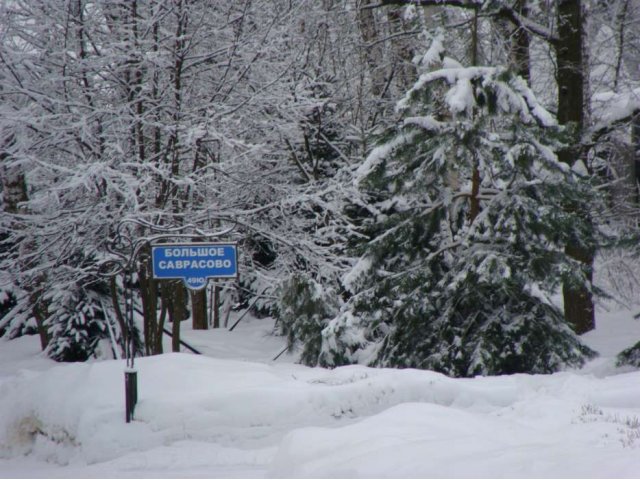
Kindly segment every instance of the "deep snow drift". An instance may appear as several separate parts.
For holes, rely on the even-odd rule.
[[[428,371],[376,369],[357,366],[326,370],[293,365],[291,356],[276,363],[269,361],[283,346],[283,338],[269,336],[272,320],[243,321],[236,331],[184,331],[184,335],[206,355],[172,354],[136,359],[139,381],[139,401],[133,423],[124,424],[123,361],[104,361],[82,364],[56,364],[40,356],[36,337],[0,342],[0,477],[504,477],[637,477],[640,471],[640,372],[613,368],[613,355],[640,339],[640,324],[627,313],[598,315],[599,328],[585,339],[603,355],[580,371],[535,376],[521,375],[456,380]]]

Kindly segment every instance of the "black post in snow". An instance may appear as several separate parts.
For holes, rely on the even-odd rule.
[[[126,362],[125,375],[125,415],[126,423],[130,423],[134,417],[135,407],[137,403],[138,394],[137,383],[137,372],[134,367],[135,349],[135,344],[133,336],[133,318],[134,308],[132,276],[130,271],[125,271],[125,292],[129,290],[129,299],[125,295],[126,313],[126,325],[128,332],[127,336],[128,340],[127,345],[125,345]]]

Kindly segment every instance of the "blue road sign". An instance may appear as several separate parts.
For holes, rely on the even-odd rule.
[[[233,243],[194,243],[190,244],[164,244],[152,246],[153,279],[183,279],[187,287],[191,289],[200,289],[205,287],[209,278],[237,278],[238,274],[237,267],[237,245]]]

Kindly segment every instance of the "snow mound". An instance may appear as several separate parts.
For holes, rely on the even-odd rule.
[[[241,323],[237,331],[184,331],[187,338],[202,351],[225,359],[177,353],[137,359],[139,398],[134,423],[124,423],[124,361],[102,361],[91,363],[57,364],[41,356],[36,336],[0,343],[0,471],[3,477],[93,478],[266,477],[636,477],[640,469],[640,372],[614,368],[615,354],[638,340],[640,322],[632,320],[633,311],[598,312],[598,329],[583,338],[602,355],[580,371],[543,375],[518,375],[455,380],[429,371],[378,369],[355,365],[328,370],[285,363],[264,363],[255,360],[271,358],[282,346],[283,339],[264,335],[273,328],[261,321]]]
[[[640,470],[640,457],[632,451],[640,446],[640,371],[599,378],[568,372],[546,376],[519,375],[456,380],[430,371],[376,369],[356,365],[329,370],[286,364],[267,364],[210,358],[186,354],[168,354],[138,359],[139,399],[134,423],[124,424],[123,361],[60,365],[43,372],[23,372],[0,384],[0,456],[11,461],[23,455],[64,467],[69,476],[117,470],[132,476],[154,472],[162,474],[164,464],[173,476],[214,470],[229,475],[296,477],[462,476],[631,475]]]

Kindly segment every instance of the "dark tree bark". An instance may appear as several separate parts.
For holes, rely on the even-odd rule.
[[[579,161],[584,161],[585,152],[580,143],[580,137],[584,127],[585,111],[584,95],[585,83],[585,66],[583,60],[583,29],[582,6],[580,0],[559,0],[557,6],[559,40],[556,44],[558,99],[558,120],[561,125],[572,125],[576,130],[573,144],[557,153],[562,162],[572,165]],[[587,286],[575,287],[565,284],[563,290],[565,319],[578,335],[587,332],[595,328],[595,315],[592,295]],[[577,240],[566,246],[565,252],[572,258],[582,263],[586,272],[586,278],[589,283],[593,280],[593,263],[595,253],[591,247],[583,245]],[[587,215],[587,212],[574,212],[579,215]]]
[[[11,157],[10,153],[7,151],[14,142],[13,136],[9,136],[3,139],[0,154],[0,178],[2,183],[3,211],[9,214],[17,214],[25,212],[25,208],[22,204],[28,201],[28,196],[27,185],[24,173],[22,170],[8,163]],[[28,286],[29,296],[32,313],[35,320],[41,344],[42,350],[45,350],[49,343],[50,339],[45,322],[48,316],[48,307],[47,302],[43,299],[44,289],[42,286],[45,279],[44,275],[38,275],[31,285]]]
[[[5,166],[1,167],[0,174],[2,181],[2,189],[4,209],[5,212],[14,214],[20,212],[20,204],[28,200],[26,181],[23,173],[17,169]],[[8,159],[8,155],[4,153],[0,153],[0,167]]]
[[[372,0],[361,0],[360,4],[361,8],[358,13],[358,24],[364,45],[364,55],[371,74],[371,89],[373,96],[380,97],[384,91],[385,79],[385,74],[382,62],[383,53],[382,50],[382,45],[378,43],[379,37],[375,19],[374,10],[369,8],[372,4]]]
[[[218,284],[214,282],[214,291],[212,308],[213,310],[213,328],[220,328],[220,288]]]
[[[511,53],[512,51],[512,61],[519,75],[523,77],[529,84],[530,78],[530,37],[529,32],[524,28],[518,25],[513,33],[512,38]],[[517,0],[514,5],[514,8],[518,10],[520,15],[526,19],[529,15],[527,0]]]
[[[34,292],[30,296],[30,303],[32,306],[32,313],[35,319],[37,327],[41,345],[43,352],[47,347],[50,340],[50,336],[45,324],[45,322],[49,315],[48,303],[42,298],[43,293],[44,293],[42,288],[36,288]],[[41,282],[36,282],[36,285],[40,286]]]
[[[161,282],[160,290],[163,308],[163,315],[168,314],[169,321],[172,323],[172,352],[180,352],[180,323],[188,317],[188,312],[186,304],[187,298],[187,292],[186,288],[181,280],[170,280]],[[162,353],[162,345],[161,345],[163,325],[159,325],[159,345],[156,346],[160,349],[158,353]]]
[[[391,36],[390,42],[394,52],[393,65],[393,73],[397,86],[401,91],[405,91],[409,89],[417,79],[417,71],[412,61],[415,54],[414,43],[406,37],[410,28],[403,16],[401,7],[388,10],[387,17],[389,23]]]
[[[143,327],[145,350],[146,355],[162,354],[162,329],[159,325],[157,313],[158,301],[158,282],[152,278],[151,261],[150,248],[146,247],[143,260],[138,271],[140,294],[142,303],[143,315]]]
[[[192,328],[195,330],[208,330],[206,297],[206,289],[195,291],[191,291],[190,293],[192,312]]]
[[[530,79],[530,35],[527,29],[508,20],[499,17],[496,22],[498,27],[497,29],[502,35],[508,47],[509,65],[523,78],[529,83]],[[528,0],[516,0],[513,5],[513,9],[521,18],[525,19],[529,17]]]
[[[634,155],[633,169],[635,174],[636,190],[637,198],[636,196],[636,201],[640,204],[640,195],[638,192],[638,188],[640,185],[640,113],[634,117],[632,128],[632,143]]]
[[[558,29],[559,40],[556,45],[558,97],[558,120],[560,124],[574,123],[581,130],[584,122],[584,89],[583,40],[582,9],[580,0],[562,0],[557,3]],[[567,163],[572,164],[580,158],[579,150],[572,149],[564,152],[561,159]]]
[[[123,352],[126,352],[126,346],[129,340],[129,334],[123,314],[119,303],[118,296],[117,286],[116,281],[116,277],[112,277],[110,280],[110,292],[112,304],[119,327],[121,332],[122,342],[122,346]]]

